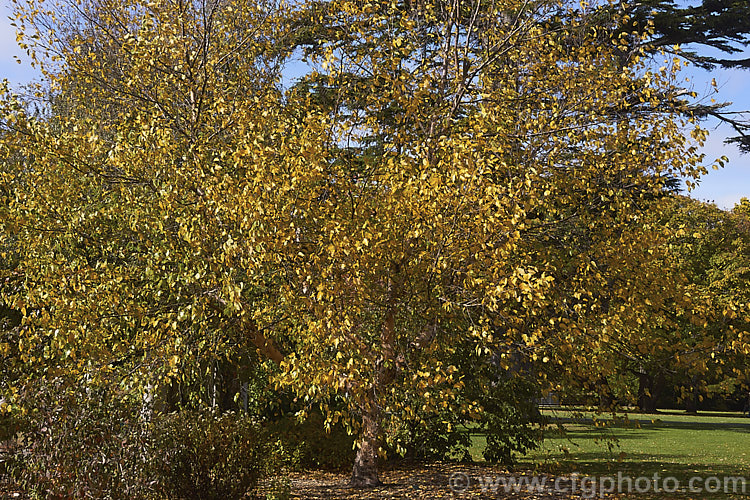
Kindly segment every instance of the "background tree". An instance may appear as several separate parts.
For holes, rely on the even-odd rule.
[[[708,71],[716,67],[743,69],[750,69],[750,58],[736,58],[731,55],[742,53],[750,42],[750,4],[734,0],[704,0],[693,6],[668,0],[644,0],[646,1],[620,2],[615,8],[623,12],[622,35],[648,54],[658,57],[662,54],[674,55]],[[738,135],[725,141],[736,144],[742,152],[750,151],[749,123],[740,114],[726,110],[731,103],[709,103],[698,101],[685,106],[687,111],[695,116],[703,118],[713,117],[731,126]]]
[[[597,257],[598,269],[606,279],[588,284],[587,289],[596,290],[605,306],[590,313],[589,318],[592,327],[603,332],[594,341],[600,350],[591,358],[581,358],[589,369],[573,368],[572,387],[600,393],[607,408],[618,400],[620,404],[637,404],[642,411],[653,411],[670,396],[674,405],[678,397],[691,407],[711,391],[724,394],[731,392],[736,368],[746,354],[742,332],[746,330],[747,302],[724,284],[720,292],[713,280],[732,276],[727,264],[736,265],[744,260],[733,251],[741,246],[731,242],[738,236],[732,215],[715,207],[679,196],[670,196],[651,202],[643,217],[648,223],[626,228],[619,240],[609,243]],[[589,373],[583,381],[576,373]]]
[[[663,212],[664,224],[672,232],[669,249],[678,258],[672,268],[686,280],[684,295],[705,307],[707,312],[703,321],[692,325],[681,323],[678,328],[689,333],[689,350],[681,352],[670,364],[675,364],[673,383],[680,388],[681,397],[689,411],[696,411],[699,402],[705,396],[716,394],[728,396],[737,385],[736,369],[745,364],[746,351],[736,349],[747,325],[747,298],[744,293],[743,274],[747,263],[745,239],[746,235],[735,213],[719,210],[715,206],[683,198],[677,198]]]

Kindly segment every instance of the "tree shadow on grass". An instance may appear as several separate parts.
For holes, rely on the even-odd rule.
[[[653,423],[641,424],[641,428],[658,429],[668,429],[666,428],[689,430],[711,430],[737,432],[748,434],[750,434],[750,424],[718,423],[711,423],[662,421],[658,421]]]
[[[750,422],[740,420],[737,422],[692,422],[668,420],[668,418],[660,418],[656,416],[651,421],[639,420],[629,420],[626,422],[622,420],[613,421],[609,420],[598,420],[606,424],[601,428],[630,429],[648,429],[669,428],[699,430],[729,430],[750,433]],[[561,418],[550,422],[564,425],[568,424],[593,427],[593,420],[588,418],[581,419]]]

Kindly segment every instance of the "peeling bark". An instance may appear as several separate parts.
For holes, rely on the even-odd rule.
[[[394,263],[392,269],[392,277],[388,286],[388,304],[380,336],[381,350],[381,356],[378,362],[370,400],[365,402],[362,409],[362,427],[359,446],[355,458],[351,481],[353,487],[369,487],[379,485],[378,453],[380,448],[381,432],[381,421],[382,417],[379,405],[379,396],[395,378],[396,370],[396,336],[395,325],[397,309],[396,305],[403,283],[404,278],[400,271],[401,265]]]
[[[362,416],[362,433],[358,450],[355,457],[351,480],[351,485],[355,487],[372,487],[381,484],[379,477],[379,471],[377,461],[380,444],[381,418],[380,412],[375,402],[371,402],[364,410]]]

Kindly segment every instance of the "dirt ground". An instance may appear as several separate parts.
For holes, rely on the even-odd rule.
[[[547,475],[537,476],[539,481],[547,481],[542,488],[527,488],[517,482],[532,479],[523,472],[510,473],[502,468],[472,464],[440,463],[400,465],[381,469],[382,486],[375,488],[361,489],[349,487],[349,474],[342,472],[322,472],[316,471],[290,474],[290,479],[293,498],[308,499],[402,499],[413,498],[436,499],[565,499],[586,497],[585,492],[571,492],[574,483],[572,478]],[[554,488],[556,478],[558,488]],[[613,498],[605,494],[603,498]],[[603,497],[596,493],[597,498]]]

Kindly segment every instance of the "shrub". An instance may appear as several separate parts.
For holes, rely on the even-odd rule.
[[[262,428],[245,415],[232,412],[221,414],[208,410],[200,411],[183,411],[161,417],[155,420],[152,431],[152,446],[154,453],[158,453],[158,459],[151,462],[148,467],[160,493],[171,499],[188,499],[223,500],[241,498],[250,490],[256,487],[280,451],[274,448]]]
[[[391,423],[386,440],[386,452],[389,457],[402,457],[409,460],[471,461],[471,456],[469,450],[471,443],[471,437],[464,424],[464,419],[461,414],[451,411],[427,412],[421,410],[421,402],[411,398],[416,401],[414,405],[417,410],[414,419],[402,421],[394,419]]]
[[[537,387],[530,381],[518,375],[497,380],[485,387],[480,401],[484,410],[479,424],[485,431],[487,444],[482,456],[488,461],[512,465],[517,454],[523,454],[532,449],[537,448],[542,440],[542,431],[539,424],[543,424],[543,418],[535,403],[539,396]]]
[[[88,390],[56,381],[38,386],[33,407],[18,425],[21,433],[10,461],[10,482],[13,488],[23,491],[26,497],[50,499],[76,498],[117,499],[150,498],[225,500],[241,498],[279,464],[284,452],[262,427],[246,414],[228,413],[221,414],[210,410],[187,410],[165,415],[154,414],[149,423],[143,418],[141,400],[105,391]]]
[[[19,424],[20,432],[12,461],[11,479],[32,498],[148,498],[150,485],[141,480],[143,463],[148,452],[144,424],[139,420],[137,407],[123,400],[118,400],[105,393],[90,391],[66,384],[59,378],[51,382],[37,385],[34,405]]]
[[[275,434],[283,437],[284,446],[290,451],[295,466],[302,469],[340,469],[351,466],[354,459],[354,454],[353,446],[355,438],[347,432],[343,425],[337,423],[327,432],[324,425],[324,417],[318,412],[310,412],[304,421],[300,422],[292,415],[279,418],[273,423],[273,429]]]

